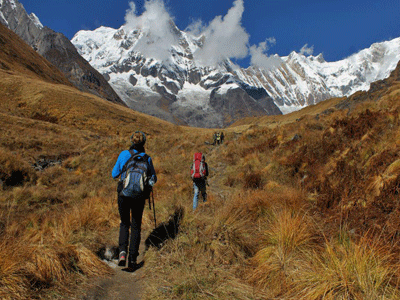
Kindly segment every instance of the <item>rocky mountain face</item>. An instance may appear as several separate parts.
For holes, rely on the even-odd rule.
[[[86,91],[116,103],[125,104],[115,92],[102,75],[89,64],[77,51],[71,42],[63,34],[55,32],[49,28],[43,26],[37,17],[33,13],[28,15],[22,4],[15,0],[0,0],[0,22],[20,36],[23,40],[41,55],[61,70],[72,84],[82,91]]]
[[[360,102],[371,101],[377,101],[386,95],[390,94],[394,89],[400,85],[400,61],[396,67],[391,73],[390,76],[384,79],[376,81],[371,83],[369,91],[361,91],[353,94],[349,97],[346,98],[342,101],[336,106],[339,109],[348,109],[350,110]]]
[[[226,126],[243,117],[281,114],[281,112],[267,92],[262,88],[251,86],[237,78],[234,70],[236,66],[227,59],[221,64],[211,67],[203,67],[194,60],[193,53],[202,43],[202,39],[193,37],[181,31],[171,21],[170,28],[176,42],[170,49],[170,57],[163,61],[147,57],[135,50],[135,46],[140,44],[145,35],[141,30],[130,30],[124,26],[117,30],[110,28],[101,27],[93,31],[81,31],[71,40],[82,56],[105,77],[128,106],[136,110],[177,123],[200,127],[221,127]]]

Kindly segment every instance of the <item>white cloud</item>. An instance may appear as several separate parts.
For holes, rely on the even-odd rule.
[[[262,41],[258,46],[254,45],[253,44],[250,48],[251,61],[251,65],[256,66],[262,69],[268,70],[273,69],[278,67],[283,63],[282,59],[278,56],[269,56],[266,52],[270,49],[270,45],[276,45],[276,41],[274,37],[266,39],[263,43]]]
[[[130,2],[129,4],[130,8],[127,10],[126,11],[125,19],[126,25],[129,29],[132,29],[139,25],[139,19],[136,15],[136,6],[134,2]]]
[[[308,55],[312,55],[314,51],[314,46],[308,47],[308,44],[305,44],[300,50],[300,54],[308,56]]]
[[[243,0],[235,0],[232,7],[224,17],[220,16],[215,17],[213,21],[203,30],[202,34],[205,38],[203,47],[198,49],[194,54],[194,57],[204,65],[214,65],[222,61],[227,58],[237,58],[235,59],[245,58],[248,54],[248,49],[249,35],[241,24],[242,17],[244,10],[244,5]]]
[[[198,37],[202,36],[202,47],[197,49],[193,55],[197,63],[206,66],[213,66],[223,61],[227,58],[234,59],[242,59],[251,55],[251,64],[267,70],[281,65],[283,60],[277,55],[269,56],[267,53],[271,46],[276,45],[276,39],[271,37],[256,45],[249,46],[249,35],[242,24],[242,18],[244,11],[244,0],[235,0],[225,16],[217,16],[208,24],[204,24],[202,20],[194,20],[184,31]],[[141,52],[144,56],[165,62],[169,60],[171,56],[171,47],[179,44],[179,37],[173,30],[172,26],[173,22],[173,18],[168,11],[163,0],[144,0],[144,11],[141,15],[137,15],[136,6],[134,2],[129,2],[130,8],[126,11],[125,22],[126,20],[125,28],[129,31],[135,29],[140,29],[143,35],[135,46],[134,50]],[[310,47],[306,44],[301,48],[300,53],[306,55],[312,55],[315,46]]]
[[[274,46],[276,44],[276,40],[275,37],[272,37],[268,38],[264,41],[267,43],[271,45],[272,46]],[[269,50],[270,46],[269,45],[267,50]]]
[[[141,52],[144,56],[162,61],[167,61],[170,57],[170,50],[172,45],[176,45],[178,42],[178,38],[172,31],[171,23],[173,20],[165,6],[163,0],[149,0],[144,2],[144,11],[139,17],[136,13],[136,6],[134,2],[130,2],[130,7],[126,12],[125,20],[126,22],[125,26],[127,30],[138,29],[142,30],[143,36],[135,46],[135,50]]]

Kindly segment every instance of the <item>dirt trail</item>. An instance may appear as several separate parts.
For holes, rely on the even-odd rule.
[[[219,147],[223,147],[223,143],[222,145],[214,146],[209,151],[208,157],[211,157],[211,163],[207,157],[207,162],[209,165],[209,171],[210,175],[208,179],[209,186],[207,188],[207,192],[213,195],[219,199],[224,200],[228,197],[229,193],[229,188],[224,184],[223,179],[224,181],[227,165],[219,160],[219,154],[219,150],[218,152]]]
[[[91,283],[89,288],[82,292],[82,295],[74,299],[77,300],[140,300],[140,294],[142,290],[142,281],[144,277],[142,267],[134,272],[127,272],[125,267],[119,267],[117,264],[117,260],[107,261],[107,263],[110,267],[115,270],[115,274],[109,277],[96,279]],[[142,232],[142,237],[139,252],[138,263],[143,262],[143,255],[145,246],[143,241],[147,238],[146,232]]]

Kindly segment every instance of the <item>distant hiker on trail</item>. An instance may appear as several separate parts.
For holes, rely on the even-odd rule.
[[[197,209],[198,204],[199,192],[202,194],[203,202],[206,202],[207,198],[206,188],[207,182],[207,176],[209,175],[208,170],[208,165],[205,161],[205,156],[200,152],[194,153],[193,163],[191,167],[191,177],[193,181],[194,196],[193,199],[193,211]]]
[[[121,152],[115,165],[112,171],[112,178],[120,178],[117,189],[118,193],[118,207],[121,221],[120,225],[119,240],[119,255],[118,266],[125,266],[128,258],[128,269],[134,272],[138,267],[137,260],[141,236],[141,227],[143,211],[144,211],[145,200],[149,198],[152,187],[157,181],[157,178],[151,157],[145,154],[144,146],[146,141],[146,137],[144,133],[140,131],[136,131],[131,137],[132,145],[129,150],[125,150]],[[129,230],[131,228],[130,240],[129,244]],[[129,246],[129,255],[127,258],[128,244]]]
[[[218,146],[221,142],[221,133],[219,132],[217,132],[216,141],[216,142]]]
[[[224,138],[224,134],[225,133],[221,132],[220,138],[221,142],[222,145]]]

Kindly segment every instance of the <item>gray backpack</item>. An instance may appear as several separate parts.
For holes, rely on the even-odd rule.
[[[148,182],[149,177],[148,174],[149,170],[149,166],[148,161],[149,157],[147,154],[141,153],[134,154],[133,151],[130,151],[132,156],[127,162],[124,166],[122,172],[126,172],[123,182],[122,190],[120,191],[120,195],[127,197],[139,197],[145,195],[145,193],[149,191]]]

